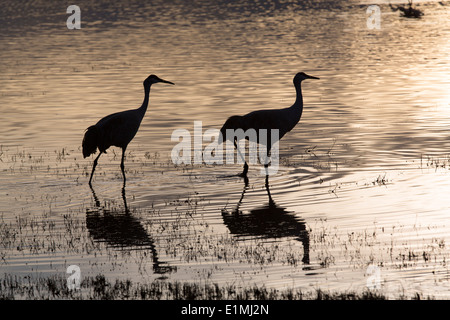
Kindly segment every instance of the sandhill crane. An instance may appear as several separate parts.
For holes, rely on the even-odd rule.
[[[126,180],[124,168],[124,161],[126,148],[137,132],[148,106],[150,89],[151,85],[160,82],[174,85],[172,82],[161,79],[155,75],[151,75],[143,81],[145,95],[143,103],[139,108],[111,114],[101,119],[94,125],[87,128],[82,143],[82,148],[84,158],[96,153],[97,147],[99,150],[99,154],[94,161],[92,171],[90,176],[89,185],[91,185],[92,179],[98,160],[102,153],[106,153],[106,151],[110,146],[114,146],[122,148],[121,168],[125,185]]]
[[[299,121],[301,117],[303,109],[303,102],[301,86],[301,82],[306,79],[319,79],[319,78],[300,72],[295,75],[293,81],[296,91],[296,99],[294,103],[291,107],[280,109],[262,110],[254,111],[242,116],[236,115],[228,118],[220,130],[221,136],[221,141],[229,140],[233,140],[234,145],[243,161],[244,161],[244,165],[243,172],[239,175],[245,178],[247,175],[248,169],[248,165],[240,152],[236,142],[237,138],[235,135],[227,136],[227,130],[230,129],[234,130],[241,129],[245,131],[249,129],[254,129],[256,132],[258,141],[254,142],[260,142],[260,129],[265,129],[269,132],[266,143],[268,156],[273,145],[277,141],[271,141],[271,135],[269,131],[275,129],[279,129],[278,136],[280,140],[287,132],[292,130]],[[266,171],[266,185],[268,181],[268,176]],[[265,167],[267,168],[268,164],[266,162]]]

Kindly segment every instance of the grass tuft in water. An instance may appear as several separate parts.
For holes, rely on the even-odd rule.
[[[157,280],[146,284],[134,283],[130,280],[120,280],[110,281],[102,274],[92,277],[84,278],[78,290],[69,290],[65,278],[58,276],[43,278],[20,277],[15,275],[5,275],[0,281],[0,300],[7,300],[382,300],[387,299],[384,295],[375,291],[353,292],[327,292],[320,289],[310,292],[304,292],[299,289],[287,289],[283,290],[269,289],[264,286],[253,285],[244,288],[233,285],[204,284],[181,282],[168,282]],[[411,298],[421,297],[416,295]]]

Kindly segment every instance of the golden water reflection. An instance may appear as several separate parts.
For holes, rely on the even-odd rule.
[[[439,245],[448,235],[448,162],[450,113],[450,26],[448,16],[448,3],[414,1],[426,12],[422,19],[404,19],[381,3],[382,21],[381,30],[368,30],[366,24],[366,5],[358,1],[322,1],[291,3],[225,1],[201,2],[194,6],[174,1],[130,2],[127,6],[114,2],[77,2],[82,10],[82,30],[66,30],[65,3],[54,2],[30,3],[24,9],[13,1],[2,2],[0,46],[0,111],[2,115],[0,150],[0,199],[6,221],[18,213],[63,215],[81,207],[93,238],[113,246],[135,244],[125,236],[111,240],[109,236],[117,224],[127,225],[156,252],[158,259],[178,268],[170,277],[184,281],[213,261],[222,268],[212,279],[239,278],[234,268],[252,268],[208,257],[194,265],[164,251],[171,239],[165,234],[149,233],[147,222],[173,221],[173,198],[195,196],[203,199],[198,207],[187,207],[193,218],[185,219],[186,223],[198,223],[196,231],[215,244],[217,235],[239,237],[245,232],[251,246],[262,234],[270,234],[262,243],[270,247],[272,243],[301,253],[317,272],[305,281],[305,271],[283,265],[270,265],[253,278],[273,287],[323,285],[335,289],[347,289],[357,269],[360,283],[364,283],[364,269],[369,261],[384,263],[390,268],[382,273],[388,282],[400,278],[413,287],[416,280],[431,288],[444,278],[432,278],[446,272],[440,262],[448,258],[448,249]],[[303,83],[304,111],[301,121],[282,141],[280,152],[283,161],[279,173],[271,178],[270,190],[274,202],[268,202],[263,178],[250,171],[251,198],[247,193],[239,214],[220,215],[222,209],[242,196],[242,181],[224,177],[237,169],[233,166],[175,168],[170,164],[171,134],[176,129],[193,130],[194,121],[202,121],[203,129],[219,128],[230,115],[247,113],[251,110],[288,107],[296,98],[291,78],[300,71],[320,77],[320,81]],[[151,73],[176,82],[174,87],[155,86],[151,88],[149,108],[138,133],[128,149],[127,204],[153,212],[153,205],[161,210],[156,218],[150,214],[141,219],[122,213],[116,217],[102,215],[98,208],[86,214],[85,205],[93,199],[84,173],[93,160],[82,159],[80,146],[84,130],[106,114],[140,106],[144,96],[142,82]],[[119,163],[112,150],[101,162],[95,186],[98,196],[122,202]],[[11,265],[18,270],[27,270],[27,256],[13,256]],[[436,256],[435,273],[428,272],[429,260],[419,259],[424,253]],[[369,235],[360,247],[348,245],[355,235]],[[273,231],[280,223],[289,225],[297,234]],[[197,245],[187,225],[186,237],[176,245],[191,241]],[[262,215],[277,214],[274,220],[254,220]],[[402,261],[410,251],[414,260]],[[138,271],[130,275],[139,279]]]

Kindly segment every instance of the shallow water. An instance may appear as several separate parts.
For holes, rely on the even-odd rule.
[[[42,275],[63,274],[71,263],[81,266],[82,275],[103,275],[145,281],[160,279],[288,288],[365,291],[370,275],[366,270],[371,263],[380,267],[381,290],[389,296],[422,294],[448,298],[448,257],[449,167],[447,129],[449,125],[450,45],[449,2],[414,2],[426,15],[421,19],[404,19],[381,3],[381,30],[367,29],[367,4],[359,2],[266,3],[246,1],[191,4],[167,1],[144,4],[130,1],[126,4],[80,2],[82,27],[79,31],[66,29],[66,4],[38,2],[23,7],[7,2],[2,10],[0,105],[2,115],[0,161],[0,197],[3,240],[0,259],[2,273]],[[206,165],[174,166],[169,155],[176,142],[170,141],[174,129],[186,129],[193,133],[194,121],[202,121],[203,129],[219,128],[228,116],[258,109],[290,106],[295,97],[291,78],[301,70],[322,79],[303,81],[304,110],[300,124],[284,137],[280,147],[281,165],[278,173],[270,178],[271,203],[258,166],[250,166],[248,188],[239,177],[229,177],[242,169],[240,165]],[[85,128],[106,114],[140,106],[143,98],[142,82],[151,72],[177,85],[156,84],[151,89],[149,109],[138,133],[127,150],[127,183],[124,194],[119,166],[120,150],[114,149],[101,157],[91,191],[87,182],[93,159],[82,159],[80,144]]]

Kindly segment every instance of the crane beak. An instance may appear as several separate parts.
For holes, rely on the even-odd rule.
[[[166,80],[160,79],[160,82],[166,83],[174,85],[174,83]]]
[[[312,76],[307,75],[308,79],[315,79],[319,80],[320,78]]]

